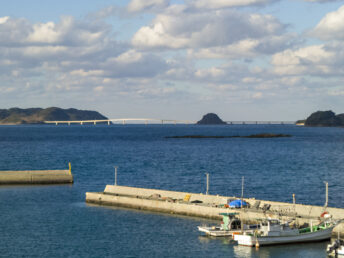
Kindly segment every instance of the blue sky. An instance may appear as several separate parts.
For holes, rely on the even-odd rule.
[[[344,1],[326,0],[174,0],[83,1],[79,0],[67,1],[38,0],[26,1],[13,0],[3,2],[0,13],[0,108],[21,107],[46,107],[53,106],[96,110],[111,118],[130,117],[151,117],[169,119],[183,119],[198,120],[204,113],[215,112],[225,120],[294,120],[304,118],[314,111],[331,109],[338,113],[344,112],[344,50]]]

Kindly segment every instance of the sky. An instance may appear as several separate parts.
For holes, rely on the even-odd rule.
[[[293,121],[304,118],[318,110],[332,110],[336,113],[344,113],[344,0],[122,0],[73,1],[33,0],[29,1],[15,0],[7,1],[3,0],[0,9],[0,108],[56,107],[95,110],[110,118],[148,118],[190,120],[199,120],[205,113],[214,112],[226,121],[254,121],[258,120]]]

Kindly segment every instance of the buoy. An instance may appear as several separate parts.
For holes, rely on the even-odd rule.
[[[325,217],[326,214],[327,216],[328,212],[326,211],[324,212],[319,216],[321,217]]]
[[[259,245],[260,247],[258,239],[256,239],[256,244],[255,245],[256,249],[259,249]]]

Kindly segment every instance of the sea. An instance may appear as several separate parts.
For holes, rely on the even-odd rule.
[[[291,202],[293,193],[298,204],[325,205],[325,182],[329,183],[329,206],[344,208],[344,128],[304,127],[289,125],[235,125],[213,126],[181,125],[127,125],[36,125],[0,126],[0,170],[23,170],[68,169],[68,163],[71,162],[75,183],[70,185],[8,186],[0,186],[0,257],[194,257],[326,257],[327,242],[254,248],[239,246],[228,238],[215,239],[203,236],[197,231],[197,225],[218,222],[206,219],[85,204],[85,192],[102,192],[107,184],[114,184],[114,166],[118,166],[118,185],[202,193],[206,191],[206,172],[210,175],[209,193],[230,196],[241,196],[243,176],[244,180],[244,196],[267,200]],[[183,139],[165,138],[169,136],[196,135],[227,136],[245,136],[260,133],[289,134],[293,137],[277,138],[233,138]]]

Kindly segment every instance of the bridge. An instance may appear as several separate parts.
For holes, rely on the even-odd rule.
[[[82,125],[87,124],[93,124],[95,125],[100,123],[104,124],[104,123],[109,125],[113,123],[123,124],[124,125],[128,123],[151,124],[196,124],[196,121],[186,120],[161,119],[147,118],[120,118],[116,119],[93,120],[86,120],[64,121],[44,121],[44,123],[49,124],[56,124],[54,125],[63,124],[67,124],[69,125],[74,124],[78,124]],[[239,125],[237,124],[246,125],[288,125],[295,124],[295,121],[224,121],[229,125]]]
[[[162,119],[146,118],[121,118],[117,119],[113,119],[95,120],[89,120],[69,121],[44,121],[44,123],[51,124],[57,124],[55,125],[62,124],[69,124],[67,125],[76,124],[81,124],[79,125],[88,124],[92,124],[96,125],[98,123],[106,123],[109,125],[112,123],[120,123],[124,125],[128,123],[136,122],[140,123],[149,124],[147,123],[154,124],[160,123],[163,124],[167,124],[165,123],[172,124],[193,124],[197,123],[195,121],[183,120]]]
[[[260,125],[288,125],[296,124],[296,121],[225,121],[226,123],[230,125],[239,124],[244,124],[242,125],[248,124],[255,125],[253,124]]]

